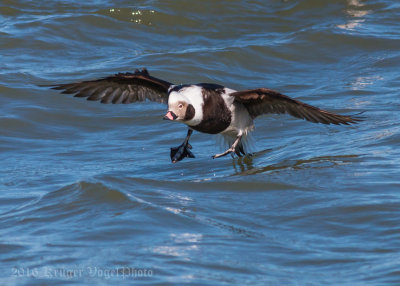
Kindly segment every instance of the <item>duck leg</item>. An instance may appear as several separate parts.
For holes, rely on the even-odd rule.
[[[191,151],[189,150],[193,148],[192,147],[188,142],[193,130],[189,128],[187,134],[187,135],[184,141],[180,146],[171,148],[170,155],[172,163],[176,163],[176,162],[180,161],[186,157],[192,158],[196,158],[195,157]]]
[[[231,147],[224,152],[219,154],[213,155],[212,157],[213,159],[225,156],[228,154],[232,153],[236,153],[240,158],[242,156],[241,153],[245,154],[241,145],[239,147],[237,151],[237,148],[238,144],[239,144],[242,137],[242,135],[239,135],[234,142]]]

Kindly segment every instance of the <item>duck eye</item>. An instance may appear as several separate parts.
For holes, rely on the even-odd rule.
[[[184,104],[179,104],[178,107],[180,109],[182,109],[183,105]]]

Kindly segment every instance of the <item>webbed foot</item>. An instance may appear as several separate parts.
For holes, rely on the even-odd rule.
[[[186,157],[192,158],[196,158],[195,157],[191,151],[190,149],[192,149],[192,146],[188,143],[186,144],[184,143],[180,145],[181,146],[171,148],[170,155],[172,163],[176,163],[176,162],[180,161]]]

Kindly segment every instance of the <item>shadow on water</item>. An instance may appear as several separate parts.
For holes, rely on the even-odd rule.
[[[298,160],[284,160],[278,163],[264,166],[260,167],[255,167],[253,164],[253,160],[257,157],[261,155],[271,151],[271,148],[263,151],[255,153],[251,156],[248,156],[231,161],[235,172],[232,176],[244,176],[277,171],[284,170],[297,170],[309,168],[315,168],[320,169],[325,168],[329,168],[336,165],[350,163],[354,158],[358,158],[360,155],[349,155],[327,156],[321,156],[308,159]]]
[[[272,151],[274,149],[266,149],[261,151],[260,151],[249,154],[243,157],[235,158],[232,161],[232,165],[237,175],[238,174],[244,172],[247,170],[250,170],[254,168],[253,162],[253,158],[259,156],[261,156]]]

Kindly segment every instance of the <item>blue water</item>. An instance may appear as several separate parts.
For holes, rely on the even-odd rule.
[[[130,1],[1,1],[0,12],[0,285],[117,285],[134,284],[165,285],[400,285],[400,154],[399,77],[400,51],[400,5],[395,1],[314,1]],[[239,90],[266,86],[305,102],[341,114],[363,113],[364,121],[354,126],[323,126],[283,115],[266,115],[256,119],[254,156],[249,157],[212,159],[211,155],[221,151],[214,136],[195,132],[190,141],[196,158],[172,164],[169,157],[170,148],[182,144],[187,127],[162,120],[167,106],[149,102],[126,105],[105,105],[62,94],[38,85],[88,80],[132,70],[146,66],[152,75],[176,83],[214,82]]]

